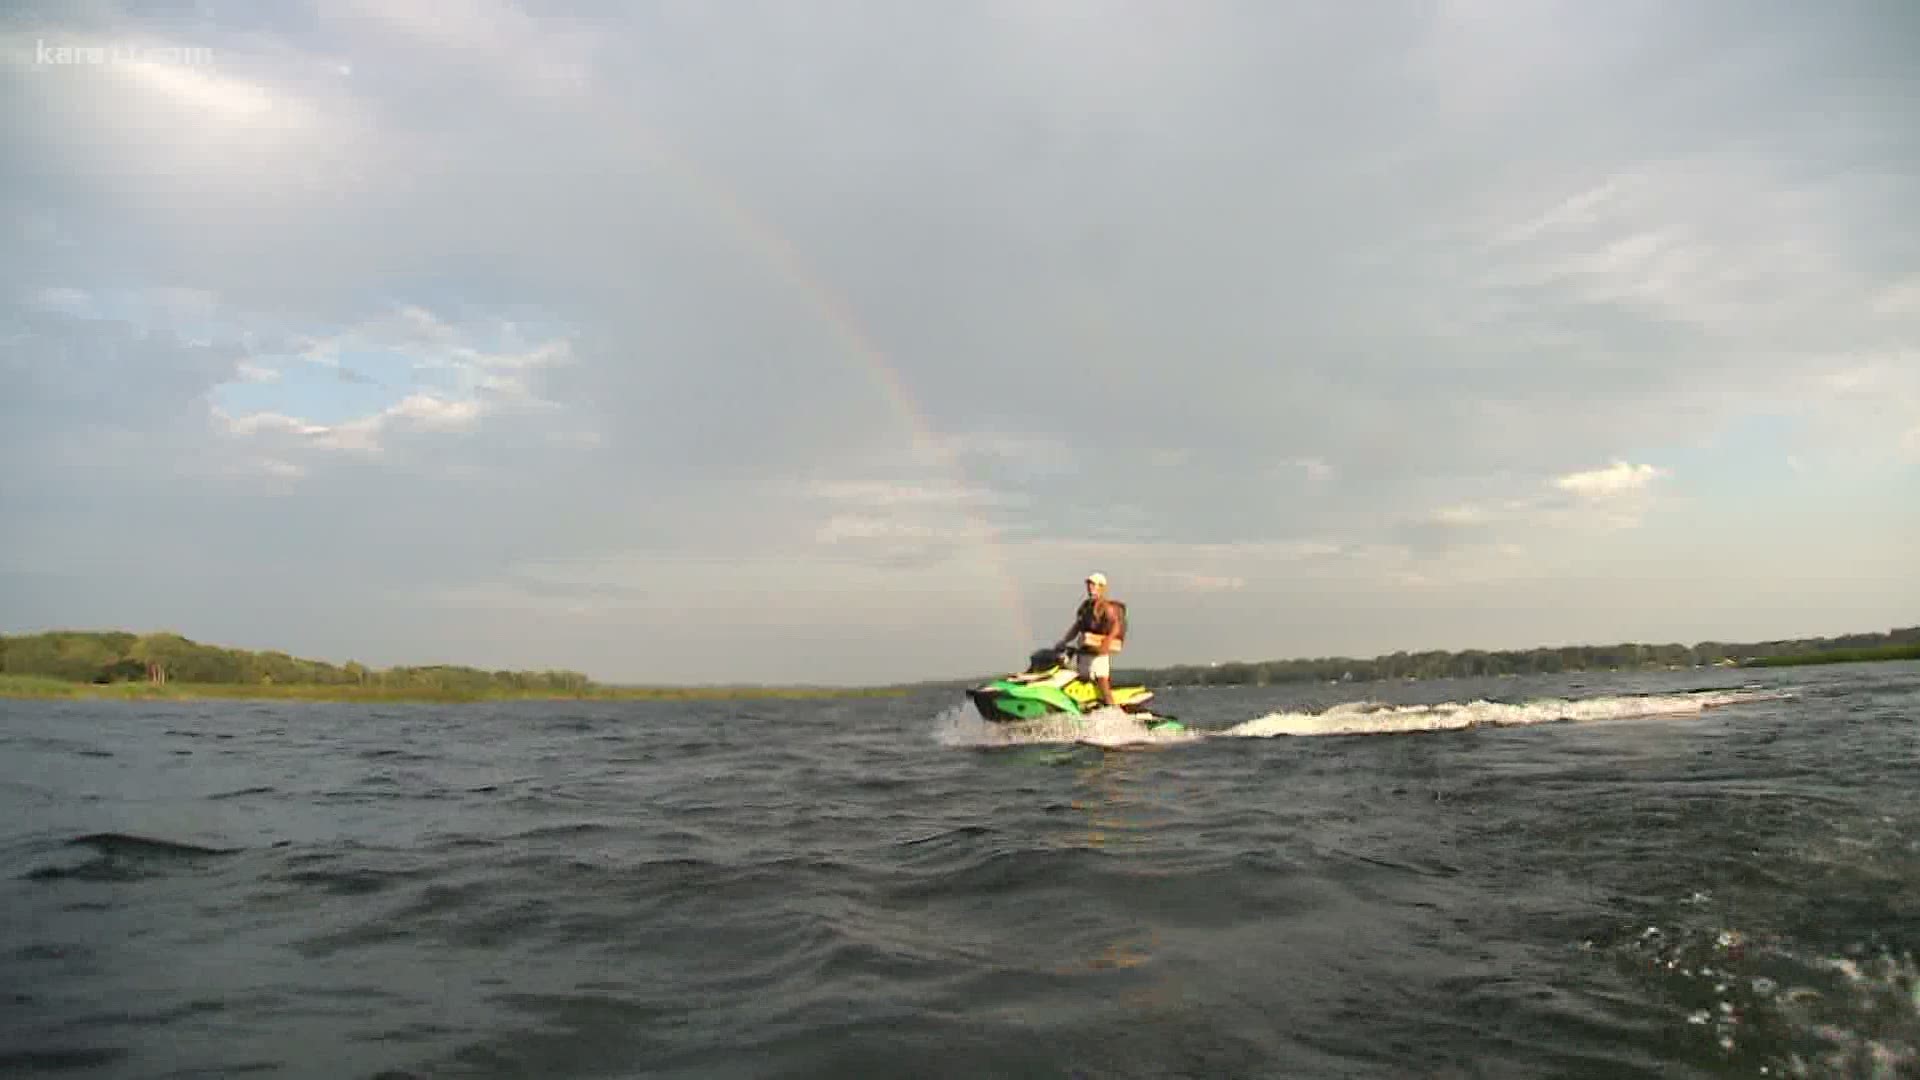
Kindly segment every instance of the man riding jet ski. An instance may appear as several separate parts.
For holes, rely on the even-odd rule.
[[[1107,579],[1096,572],[1086,578],[1087,600],[1081,604],[1073,624],[1059,642],[1032,654],[1027,669],[966,692],[984,719],[996,722],[1031,720],[1057,715],[1080,716],[1102,707],[1116,707],[1143,720],[1155,731],[1184,729],[1176,720],[1147,711],[1154,692],[1142,686],[1112,687],[1110,679],[1110,657],[1123,649],[1127,626],[1125,603],[1106,597]]]

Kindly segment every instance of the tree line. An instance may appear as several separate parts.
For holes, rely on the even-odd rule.
[[[1601,670],[1649,670],[1703,666],[1728,666],[1902,647],[1920,647],[1920,625],[1883,632],[1745,643],[1703,642],[1692,645],[1626,643],[1609,645],[1544,647],[1525,650],[1402,651],[1367,659],[1332,657],[1175,666],[1155,669],[1115,670],[1114,681],[1162,686],[1195,685],[1262,685],[1299,682],[1362,681],[1539,674]]]
[[[341,665],[295,657],[281,651],[254,651],[203,644],[170,632],[142,634],[114,631],[54,631],[30,634],[0,635],[0,673],[44,677],[83,683],[145,682],[155,684],[345,686],[458,693],[523,692],[581,693],[595,686],[584,674],[567,670],[492,671],[457,665],[397,666],[375,669],[351,660]]]
[[[253,651],[199,643],[172,632],[137,634],[121,631],[55,631],[0,636],[0,674],[34,676],[91,684],[133,683],[256,686],[331,686],[464,695],[530,693],[580,694],[613,691],[571,670],[495,671],[456,665],[369,667],[354,661],[338,664],[295,657],[280,651]],[[1913,655],[1920,646],[1920,625],[1883,632],[1745,643],[1718,642],[1545,647],[1526,650],[1403,651],[1368,659],[1329,657],[1115,670],[1115,682],[1168,686],[1243,685],[1498,676],[1600,670],[1640,670],[1791,662],[1828,657],[1892,658]]]

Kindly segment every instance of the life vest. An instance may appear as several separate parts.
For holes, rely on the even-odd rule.
[[[1097,624],[1095,602],[1092,598],[1082,602],[1078,615],[1078,624],[1081,630],[1110,637],[1123,643],[1127,635],[1127,610],[1124,602],[1108,598],[1108,621],[1104,624]]]

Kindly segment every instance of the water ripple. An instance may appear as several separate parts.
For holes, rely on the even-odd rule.
[[[0,965],[13,989],[0,1030],[0,1071],[30,1075],[540,1076],[657,1075],[1761,1075],[1920,1076],[1920,814],[1898,795],[1920,783],[1920,680],[1911,664],[1714,680],[1713,673],[1357,688],[1378,700],[1334,700],[1326,688],[1167,691],[1191,735],[1117,751],[1045,733],[985,732],[944,694],[849,702],[517,703],[451,708],[269,703],[7,703],[0,733],[0,848],[10,864]]]

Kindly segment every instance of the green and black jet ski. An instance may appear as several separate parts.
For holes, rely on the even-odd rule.
[[[1069,654],[1052,649],[1043,649],[1032,653],[1027,670],[997,679],[966,691],[982,718],[990,722],[1021,722],[1061,716],[1083,716],[1102,707],[1097,684],[1080,676]],[[1114,706],[1144,722],[1152,732],[1176,732],[1186,730],[1174,717],[1157,715],[1147,709],[1154,692],[1143,686],[1113,686]]]

